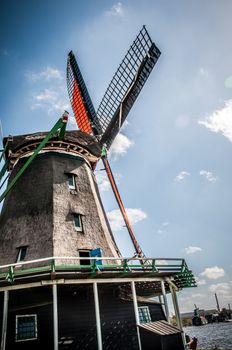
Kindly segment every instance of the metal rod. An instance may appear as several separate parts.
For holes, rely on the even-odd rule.
[[[7,170],[9,162],[7,159],[3,166],[1,170],[0,171],[0,182],[1,180],[5,174]]]
[[[114,194],[125,223],[135,249],[139,257],[143,259],[144,255],[140,246],[136,239],[130,224],[126,211],[120,196],[119,193],[113,174],[109,164],[108,160],[105,155],[101,157],[108,177]],[[143,260],[141,260],[141,264],[145,264]]]
[[[135,282],[133,281],[131,281],[131,286],[133,301],[135,316],[137,332],[138,340],[139,350],[142,350],[141,343],[139,328],[138,326],[140,323],[138,309],[137,299],[136,294]]]
[[[218,298],[216,293],[215,292],[215,296],[217,307],[218,312],[220,312],[220,308]]]
[[[9,177],[10,175],[10,171],[7,176],[5,178],[0,187],[0,191]],[[1,184],[1,180],[0,178],[0,182]]]
[[[102,339],[101,328],[100,311],[99,304],[98,291],[97,282],[94,282],[93,284],[94,298],[95,308],[96,326],[97,330],[97,334],[98,350],[102,350]]]
[[[168,322],[169,322],[169,311],[167,299],[165,288],[164,282],[165,281],[161,280],[161,286],[162,292],[164,303],[166,317]]]
[[[9,293],[6,289],[4,292],[4,297],[3,312],[2,329],[1,346],[1,350],[5,350],[6,344],[7,326],[8,307],[9,296]]]
[[[57,297],[57,286],[55,283],[52,288],[53,294],[53,328],[54,346],[54,350],[58,350],[58,314]]]

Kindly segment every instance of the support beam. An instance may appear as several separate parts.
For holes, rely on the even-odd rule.
[[[184,347],[186,347],[186,342],[185,333],[183,332],[183,328],[181,319],[180,314],[178,302],[175,288],[170,284],[169,287],[171,292],[173,303],[174,308],[175,312],[176,320],[178,328],[182,331],[182,338]]]
[[[93,285],[94,296],[95,310],[96,324],[97,330],[97,334],[98,350],[102,350],[103,349],[102,344],[101,324],[100,317],[99,299],[98,296],[98,289],[97,282],[94,282]]]
[[[7,325],[8,308],[9,294],[9,293],[6,289],[6,291],[4,291],[4,297],[3,312],[2,329],[1,346],[1,350],[5,350],[6,344]]]
[[[133,281],[131,281],[131,286],[133,301],[135,316],[137,330],[138,340],[139,350],[142,350],[141,343],[139,328],[138,326],[140,323],[138,309],[137,298],[136,293],[135,282]]]
[[[164,301],[165,313],[168,323],[169,321],[169,316],[170,318],[168,305],[167,298],[165,288],[164,282],[165,281],[161,280],[161,286],[163,298]]]
[[[55,283],[52,287],[53,295],[53,328],[54,346],[54,350],[58,350],[58,314],[57,297],[57,286]]]
[[[142,266],[143,265],[145,261],[144,260],[145,257],[139,244],[137,240],[136,239],[129,221],[129,219],[124,206],[118,190],[118,188],[111,169],[109,162],[107,158],[107,152],[105,148],[103,148],[102,157],[103,164],[105,168],[106,172],[107,175],[116,200],[119,206],[119,208],[121,213],[127,229],[133,244],[136,252],[140,260],[139,260]]]

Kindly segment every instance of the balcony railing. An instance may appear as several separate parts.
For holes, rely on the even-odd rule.
[[[187,287],[193,287],[197,285],[192,271],[188,269],[188,267],[184,259],[178,258],[150,258],[126,257],[81,257],[51,257],[40,259],[19,262],[0,266],[0,283],[8,281],[10,283],[19,282],[25,279],[33,279],[40,276],[50,276],[54,278],[61,275],[66,276],[74,273],[76,278],[100,278],[149,277],[168,277],[172,276],[177,285],[181,289]]]

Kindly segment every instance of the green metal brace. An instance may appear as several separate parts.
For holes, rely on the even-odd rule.
[[[152,272],[157,272],[157,269],[155,263],[155,259],[152,259]]]
[[[6,279],[9,280],[7,281],[13,283],[14,281],[14,271],[13,266],[10,266],[8,272]]]
[[[9,163],[8,159],[4,164],[0,172],[0,183],[7,170]]]
[[[7,152],[9,148],[10,143],[14,142],[13,141],[13,138],[10,134],[7,139],[6,145],[5,146],[0,157],[0,163],[5,157]],[[0,183],[2,179],[2,178],[5,174],[7,170],[9,164],[9,160],[7,160],[4,164],[0,172]]]
[[[29,158],[16,175],[7,187],[6,189],[0,197],[0,203],[14,186],[24,172],[36,157],[41,150],[46,144],[53,135],[60,129],[59,135],[59,139],[62,139],[64,136],[68,118],[68,115],[66,111],[63,115],[57,122],[46,136],[38,146],[34,152]]]
[[[9,144],[13,142],[13,138],[10,134],[7,139],[6,145],[5,146],[3,150],[2,151],[1,149],[2,153],[0,157],[0,162],[3,158],[4,157],[5,157],[7,150],[8,152]]]

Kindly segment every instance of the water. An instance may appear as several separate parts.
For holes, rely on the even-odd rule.
[[[227,322],[223,323],[214,323],[201,326],[197,326],[185,327],[184,329],[185,333],[189,335],[191,337],[195,336],[198,340],[198,345],[199,349],[200,347],[209,349],[213,349],[215,347],[225,349],[232,349],[232,322]]]

